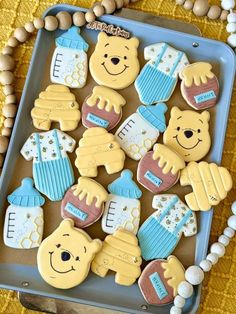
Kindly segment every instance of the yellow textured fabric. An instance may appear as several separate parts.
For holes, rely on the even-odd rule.
[[[227,248],[226,254],[206,277],[204,282],[201,306],[199,312],[207,314],[217,313],[221,314],[236,313],[236,254],[235,239],[233,239]],[[89,7],[96,1],[88,0],[68,0],[60,1],[50,0],[46,1],[40,0],[0,0],[0,48],[2,48],[12,32],[14,28],[23,25],[27,21],[31,20],[35,16],[39,16],[50,6],[57,3],[63,2],[84,7]],[[226,24],[220,21],[211,21],[206,18],[198,18],[176,5],[174,0],[140,0],[139,2],[130,6],[130,7],[166,17],[176,19],[180,19],[195,24],[201,29],[203,36],[211,38],[225,41],[227,37],[225,29]],[[235,85],[233,95],[227,134],[224,151],[223,163],[232,173],[234,180],[234,188],[227,199],[215,210],[210,241],[213,243],[222,232],[225,227],[227,218],[230,214],[230,206],[236,194],[236,87]],[[26,43],[17,48],[15,53],[16,63],[16,68],[15,72],[17,80],[16,85],[17,94],[19,99],[23,87],[29,63],[34,42],[34,37]],[[35,313],[22,308],[19,303],[14,292],[0,291],[0,313],[12,314],[27,313]],[[0,106],[2,106],[4,99],[4,95],[0,91]],[[220,0],[216,1],[210,1],[211,4],[220,4]],[[1,117],[0,124],[3,122]]]

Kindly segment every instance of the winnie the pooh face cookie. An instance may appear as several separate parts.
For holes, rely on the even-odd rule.
[[[78,285],[84,281],[88,274],[90,266],[95,254],[101,249],[101,241],[97,239],[92,240],[87,233],[80,229],[75,228],[72,219],[65,219],[54,232],[43,241],[38,250],[37,261],[39,271],[42,277],[47,283],[56,288],[64,289],[68,289]]]
[[[172,148],[183,157],[186,162],[193,161],[197,161],[203,158],[208,152],[210,148],[211,142],[209,131],[209,124],[210,116],[209,112],[205,111],[201,113],[198,113],[194,111],[188,110],[181,111],[178,107],[173,107],[171,111],[171,117],[166,131],[165,131],[163,139],[164,143]]]
[[[90,62],[89,65],[91,74],[93,78],[99,85],[103,85],[115,89],[122,89],[127,87],[133,83],[137,76],[140,68],[139,61],[137,57],[137,49],[139,45],[138,39],[134,37],[129,39],[124,38],[115,36],[109,36],[105,33],[101,32],[98,37],[98,41],[95,50],[90,58]]]

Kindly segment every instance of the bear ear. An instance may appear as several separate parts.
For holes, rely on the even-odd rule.
[[[92,242],[90,242],[89,246],[89,250],[91,254],[94,254],[98,252],[98,250],[99,252],[102,246],[102,244],[101,240],[97,239],[93,240],[92,239]]]
[[[174,106],[171,110],[171,117],[175,117],[179,115],[180,113],[181,115],[181,111],[178,107]]]
[[[210,113],[207,111],[203,111],[201,114],[202,117],[207,123],[210,119]]]
[[[98,36],[98,43],[100,44],[101,43],[102,44],[107,41],[108,37],[108,35],[104,32],[100,32]]]
[[[133,37],[129,39],[129,46],[133,48],[136,48],[136,50],[139,46],[139,40],[135,37]]]
[[[66,229],[64,230],[70,229],[74,227],[74,221],[72,219],[66,218],[68,219],[64,219],[60,224],[59,228],[62,229],[60,228]]]

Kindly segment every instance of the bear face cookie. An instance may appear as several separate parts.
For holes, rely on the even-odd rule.
[[[104,208],[104,203],[107,199],[108,195],[107,191],[104,189],[102,185],[91,179],[86,177],[80,177],[78,180],[78,184],[70,188],[66,193],[62,201],[61,206],[61,214],[63,218],[69,218],[73,219],[76,227],[80,228],[84,228],[92,224],[98,220],[101,216],[103,212]]]
[[[115,89],[122,89],[127,87],[132,84],[135,80],[139,72],[140,67],[138,57],[138,50],[139,43],[138,39],[134,37],[129,39],[124,38],[116,36],[108,36],[106,33],[102,32],[98,35],[98,41],[94,51],[90,58],[89,64],[90,72],[93,78],[99,85],[103,85]]]
[[[119,122],[122,116],[122,107],[126,104],[126,100],[117,92],[107,87],[101,86],[95,86],[93,89],[92,95],[86,98],[83,104],[82,109],[82,121],[83,125],[87,128],[96,127],[103,127],[109,131],[115,127]]]
[[[186,162],[193,161],[197,161],[203,158],[209,152],[211,144],[211,140],[209,130],[209,125],[210,115],[208,111],[200,113],[190,110],[181,110],[177,107],[173,107],[171,111],[171,116],[169,121],[169,125],[164,133],[163,140],[164,144],[172,148],[178,153],[179,153]]]
[[[88,234],[82,230],[74,227],[74,222],[70,219],[64,219],[57,229],[42,242],[39,248],[37,256],[37,263],[39,272],[43,279],[50,285],[56,288],[63,289],[70,289],[82,283],[86,278],[89,272],[90,265],[95,255],[101,248],[102,243],[99,239],[92,240]]]

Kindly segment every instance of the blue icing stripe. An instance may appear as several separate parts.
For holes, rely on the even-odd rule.
[[[209,91],[195,96],[194,97],[194,98],[197,104],[198,103],[202,103],[209,100],[216,98],[215,92],[212,90]]]
[[[156,186],[159,187],[160,187],[160,186],[163,182],[159,177],[155,176],[152,172],[148,170],[145,174],[144,177]]]
[[[169,295],[158,273],[156,272],[149,276],[149,278],[154,289],[160,300],[162,300]]]
[[[88,215],[84,212],[69,202],[68,202],[65,207],[65,210],[71,214],[75,216],[79,219],[83,221],[85,221],[87,219]]]
[[[95,124],[101,127],[106,128],[108,127],[109,123],[108,121],[97,116],[91,113],[90,112],[87,116],[87,120],[90,122]]]

